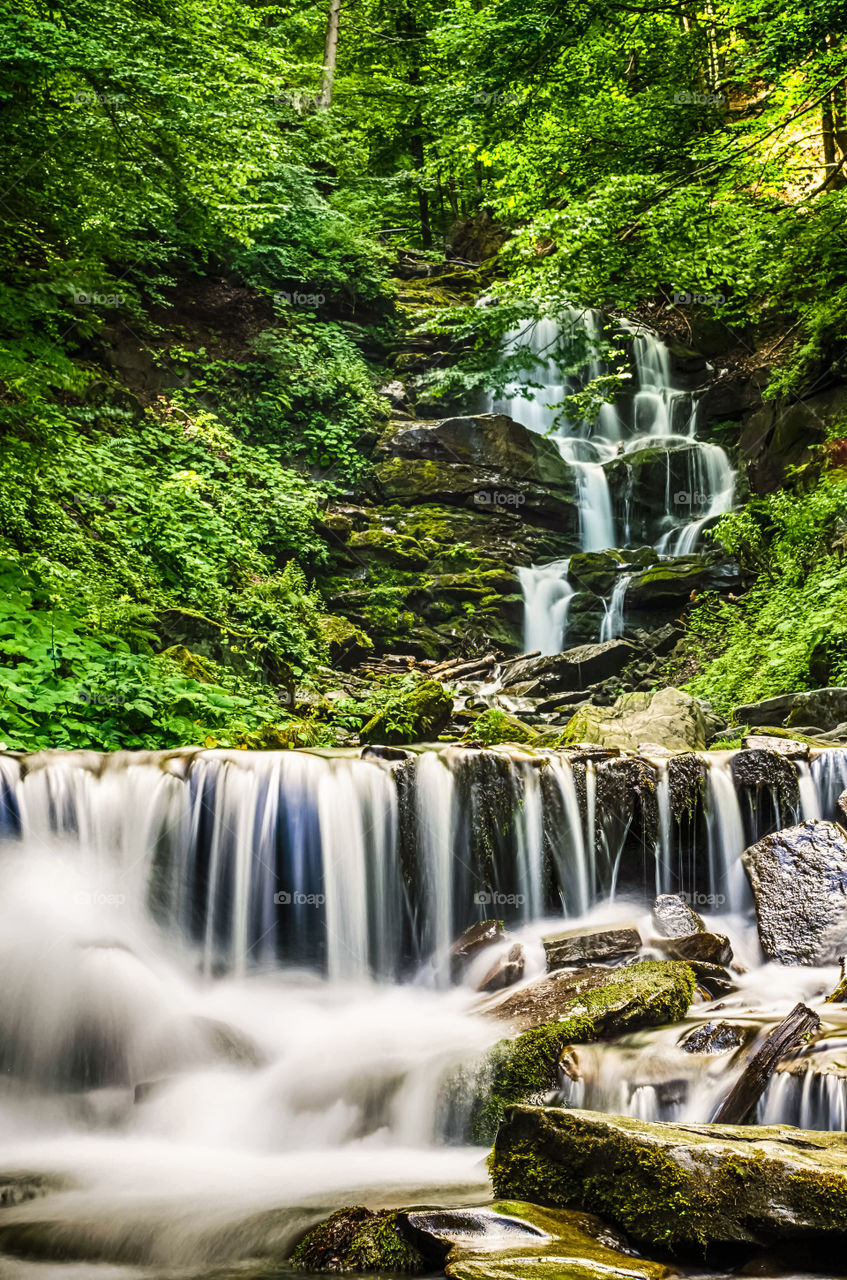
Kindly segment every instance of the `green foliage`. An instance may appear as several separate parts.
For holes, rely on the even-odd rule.
[[[847,683],[847,560],[844,553],[847,528],[847,482],[836,473],[825,477],[806,493],[777,493],[751,502],[745,510],[721,518],[714,535],[729,552],[741,555],[746,565],[757,573],[752,588],[743,599],[735,603],[710,596],[704,597],[690,616],[687,647],[700,669],[686,687],[693,694],[708,698],[722,714],[729,714],[734,706],[786,692],[799,691],[828,683]]]

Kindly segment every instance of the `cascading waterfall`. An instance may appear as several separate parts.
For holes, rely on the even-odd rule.
[[[567,628],[568,611],[575,590],[567,579],[570,559],[562,559],[538,568],[519,567],[517,571],[524,598],[524,652],[539,651],[543,654],[558,653],[562,647]]]
[[[4,1209],[3,1224],[18,1223],[32,1241],[48,1220],[50,1255],[120,1263],[123,1280],[168,1274],[192,1278],[260,1253],[277,1258],[306,1224],[343,1203],[470,1203],[487,1195],[479,1150],[443,1144],[462,1135],[462,1101],[447,1085],[504,1033],[502,1024],[470,1014],[493,952],[479,955],[457,986],[446,955],[451,940],[475,919],[504,919],[525,950],[528,981],[545,971],[540,938],[567,917],[595,926],[638,919],[657,889],[687,892],[709,927],[728,934],[746,971],[735,994],[692,1006],[685,1025],[640,1032],[611,1045],[578,1045],[561,1087],[564,1101],[656,1119],[708,1120],[737,1073],[744,1055],[686,1054],[679,1040],[709,1020],[725,1019],[760,1032],[800,999],[819,1002],[837,973],[761,966],[739,860],[748,838],[730,752],[688,758],[704,778],[700,816],[686,827],[675,802],[674,760],[447,747],[388,761],[375,752],[330,757],[306,752],[47,753],[26,759],[0,753],[0,1031],[0,1123],[3,1168],[44,1172],[75,1188]],[[831,1070],[816,1070],[818,1045],[775,1077],[761,1103],[761,1120],[844,1127],[846,1090],[838,1066],[845,1016],[830,1005]],[[833,747],[795,764],[804,806],[831,817],[847,766],[847,750]]]
[[[600,358],[591,359],[582,380],[565,373],[554,357],[565,332],[576,333],[590,352],[601,339],[603,322],[599,312],[571,310],[562,327],[550,318],[524,324],[506,336],[505,353],[528,346],[536,359],[490,408],[509,415],[535,432],[549,433],[575,474],[581,551],[598,551],[634,545],[631,484],[628,488],[622,522],[616,524],[607,471],[611,464],[649,446],[666,449],[666,481],[656,549],[661,556],[692,554],[709,522],[733,507],[735,476],[726,453],[719,445],[696,440],[697,396],[674,385],[668,350],[654,333],[624,321],[616,322],[632,343],[633,395],[620,397],[618,404],[603,404],[594,422],[569,422],[556,407],[586,381],[610,372]],[[548,584],[547,565],[520,570],[525,606],[525,633],[544,654],[559,652],[567,643],[567,609],[558,608],[555,623],[544,629],[537,620],[540,603]],[[607,622],[613,611],[606,601],[602,638],[609,638]],[[542,387],[532,397],[521,390],[529,382]],[[678,458],[684,462],[684,475],[679,471]],[[558,596],[550,605],[557,608]]]
[[[624,634],[625,618],[625,603],[627,590],[632,577],[631,573],[622,573],[618,577],[610,597],[604,604],[604,615],[601,627],[600,642],[620,637]]]

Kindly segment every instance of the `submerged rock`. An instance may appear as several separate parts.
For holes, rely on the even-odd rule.
[[[471,1121],[472,1135],[476,1141],[490,1141],[507,1107],[518,1102],[543,1101],[559,1084],[559,1062],[566,1046],[620,1035],[646,1027],[679,1021],[689,1008],[695,985],[694,974],[688,965],[673,961],[646,961],[606,972],[606,982],[597,982],[597,970],[590,971],[592,976],[581,993],[560,1004],[555,1019],[524,1031],[514,1039],[497,1042],[486,1059],[484,1083]],[[552,984],[556,978],[554,974],[547,982]]]
[[[652,908],[652,921],[657,933],[666,938],[681,938],[696,932],[705,932],[705,925],[698,913],[694,911],[682,895],[662,894],[657,897]]]
[[[542,938],[549,971],[569,966],[583,966],[598,963],[606,963],[635,955],[641,947],[641,937],[635,928],[615,928],[604,930],[573,929]]]
[[[364,1207],[357,1206],[340,1210],[310,1230],[297,1246],[292,1254],[291,1263],[294,1269],[309,1272],[390,1272],[415,1275],[424,1273],[429,1267],[420,1251],[397,1229],[397,1211],[389,1210],[372,1211]]]
[[[604,746],[637,750],[642,743],[649,743],[670,750],[702,750],[721,722],[705,704],[678,689],[669,688],[655,691],[621,694],[611,707],[582,706],[565,729],[567,741],[595,743]]]
[[[577,1212],[545,1209],[521,1201],[501,1201],[481,1208],[416,1211],[398,1214],[398,1224],[421,1251],[454,1280],[557,1280],[565,1276],[578,1280],[607,1280],[611,1276],[625,1276],[630,1280],[661,1280],[670,1273],[666,1266],[633,1256],[630,1247],[598,1218]]]
[[[761,945],[768,958],[787,964],[821,965],[834,963],[847,952],[847,835],[837,823],[810,821],[769,835],[744,852],[742,858],[754,895]]]
[[[656,1123],[589,1112],[519,1106],[511,1109],[498,1133],[490,1164],[495,1195],[523,1197],[554,1207],[586,1209],[607,1216],[640,1244],[701,1255],[713,1245],[798,1240],[844,1242],[847,1237],[847,1135],[773,1127]]]

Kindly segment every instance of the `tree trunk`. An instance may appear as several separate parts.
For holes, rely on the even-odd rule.
[[[757,1103],[778,1063],[788,1052],[797,1047],[804,1037],[820,1028],[820,1018],[802,1003],[798,1003],[788,1016],[774,1028],[751,1057],[738,1080],[714,1116],[713,1123],[734,1124],[743,1124]]]
[[[318,104],[321,109],[326,109],[331,105],[335,72],[336,67],[341,4],[341,0],[330,0],[326,32],[323,64],[322,85]]]

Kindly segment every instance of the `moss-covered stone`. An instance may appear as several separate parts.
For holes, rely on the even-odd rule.
[[[527,744],[534,742],[538,736],[534,730],[516,717],[510,715],[497,708],[489,708],[477,717],[464,735],[463,742],[488,746],[506,743]]]
[[[453,699],[443,685],[433,680],[424,680],[411,689],[398,693],[392,703],[376,712],[363,728],[360,735],[362,742],[377,743],[393,745],[411,742],[433,740],[446,725],[452,713]]]
[[[501,1041],[489,1052],[483,1086],[472,1119],[472,1137],[478,1141],[491,1141],[507,1107],[519,1102],[542,1101],[558,1084],[558,1064],[565,1046],[621,1035],[641,1028],[676,1022],[685,1017],[694,993],[695,976],[688,964],[672,961],[645,961],[609,972],[609,981],[577,996],[562,1007],[557,1019],[526,1031],[514,1039]]]
[[[630,1118],[548,1108],[514,1107],[502,1125],[489,1164],[497,1196],[514,1196],[557,1207],[586,1209],[607,1216],[639,1243],[678,1252],[704,1254],[710,1246],[795,1239],[845,1241],[847,1225],[847,1136],[774,1127],[649,1123]]]
[[[400,1274],[418,1275],[429,1269],[421,1254],[397,1229],[395,1210],[372,1211],[364,1207],[357,1206],[340,1210],[310,1230],[293,1251],[291,1262],[295,1269],[310,1272],[386,1272]]]

